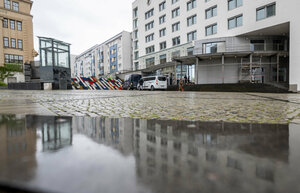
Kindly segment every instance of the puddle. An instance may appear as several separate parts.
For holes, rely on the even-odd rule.
[[[287,125],[209,122],[170,121],[129,119],[123,118],[117,119],[82,117],[24,116],[14,115],[0,115],[0,184],[0,188],[7,190],[7,186],[39,192],[92,193],[111,193],[124,192],[133,193],[156,192],[160,193],[215,192],[259,193],[264,192],[300,192],[300,186],[298,182],[300,175],[300,129],[299,125]]]

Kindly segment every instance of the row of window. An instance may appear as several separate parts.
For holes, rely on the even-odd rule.
[[[276,14],[276,5],[277,4],[274,3],[261,7],[256,10],[256,17],[257,21],[266,18],[273,16]],[[214,6],[209,8],[205,10],[205,18],[208,19],[217,16],[217,5]],[[241,0],[228,0],[228,9],[231,10],[235,8],[239,7],[243,5],[243,1]],[[192,25],[196,23],[196,15],[195,15],[188,18],[187,17],[187,22],[188,26]],[[180,9],[179,7],[172,10],[172,18],[174,18],[180,15]],[[147,31],[153,28],[154,26],[154,21],[151,21],[145,25],[145,30]],[[159,19],[159,24],[162,24],[166,22],[166,15],[162,15]],[[149,10],[151,11],[146,12],[145,17],[146,15],[146,19],[152,16],[153,16],[154,9]],[[138,19],[135,19],[133,23],[134,23],[134,28],[138,28]],[[187,5],[191,6],[195,4],[194,1],[189,1]],[[159,5],[163,5],[166,3],[164,2]],[[137,8],[133,10],[137,11]],[[233,27],[229,27],[230,30]],[[165,6],[161,6],[159,7],[163,7]]]
[[[275,15],[275,4],[271,4],[257,10],[257,18],[260,19],[266,18]],[[243,15],[239,15],[228,19],[228,29],[232,29],[243,25]],[[206,36],[212,35],[217,33],[217,24],[213,24],[205,28],[205,32]],[[190,26],[196,24],[196,15],[187,18],[187,26]],[[176,23],[172,24],[172,32],[175,32],[180,30],[180,21]],[[146,32],[154,27],[154,21],[150,22],[151,23],[146,24]],[[160,37],[162,37],[166,35],[166,28],[162,28],[159,32]],[[154,34],[151,34],[151,38],[146,38],[146,42],[152,41],[154,38],[153,39]]]
[[[228,0],[228,10],[230,10],[234,9],[243,5],[243,0]],[[197,0],[191,0],[187,2],[186,6],[188,11],[196,7],[197,6],[196,1]],[[180,12],[180,7],[178,7],[172,10],[172,18],[179,16]],[[154,15],[154,8],[152,8],[152,9],[146,12],[145,15],[145,19],[147,19]],[[166,7],[166,1],[165,1],[159,4],[159,11],[163,11]],[[138,13],[138,8],[134,8],[136,9],[133,9],[133,16],[134,18],[137,17]],[[172,4],[174,4],[173,2]]]
[[[10,46],[9,43],[9,39],[8,37],[4,37],[3,40],[3,44],[5,48],[10,48],[8,47],[13,48],[23,49],[23,41],[19,39],[18,38],[17,42],[15,38],[11,38],[10,41]]]
[[[187,34],[187,41],[189,42],[195,40],[196,40],[197,36],[197,31],[193,31]],[[178,37],[173,38],[172,41],[172,46],[176,46],[181,44],[181,40],[179,35]],[[155,52],[155,47],[156,46],[152,45],[146,48],[146,54],[149,54]],[[167,44],[166,41],[159,43],[160,50],[166,49],[167,48]],[[136,58],[139,56],[135,57]],[[136,53],[138,53],[137,51]]]
[[[16,21],[11,19],[3,18],[3,28],[8,28],[9,26],[11,30],[13,30],[17,29],[18,31],[22,31],[22,22],[20,21]]]
[[[15,55],[8,54],[4,54],[5,62],[5,63],[10,64],[17,64],[15,63],[19,64],[23,64],[23,56]]]
[[[11,9],[15,11],[19,11],[19,3],[14,1],[11,2],[10,0],[4,0],[4,8],[9,9]]]

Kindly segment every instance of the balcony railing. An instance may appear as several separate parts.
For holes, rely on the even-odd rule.
[[[208,47],[205,48],[204,45],[201,47],[195,48],[194,51],[194,55],[203,54],[209,54],[222,53],[231,52],[229,53],[236,52],[260,52],[279,51],[288,51],[288,49],[282,44],[276,44],[254,43],[250,43],[248,44],[228,45],[228,44],[223,47],[220,49],[217,45]]]

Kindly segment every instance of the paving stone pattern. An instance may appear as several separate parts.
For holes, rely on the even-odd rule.
[[[300,94],[272,94],[250,93],[189,92],[139,91],[43,91],[16,91],[0,90],[0,114],[12,114],[10,113],[51,115],[68,116],[89,116],[94,117],[98,116],[109,117],[125,117],[147,119],[180,120],[215,121],[242,122],[271,123],[290,123],[288,122],[300,123]]]

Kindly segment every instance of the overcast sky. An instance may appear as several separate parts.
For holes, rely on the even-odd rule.
[[[72,44],[71,47],[71,54],[77,55],[81,53],[96,44],[100,44],[108,39],[124,30],[131,31],[132,7],[133,0],[33,0],[33,7],[31,12],[33,16],[35,49],[38,51],[38,40],[35,36],[42,36],[55,38]]]

